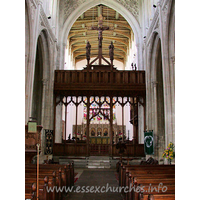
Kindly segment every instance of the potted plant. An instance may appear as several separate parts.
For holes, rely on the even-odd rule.
[[[167,159],[169,164],[171,165],[171,161],[175,158],[175,154],[174,149],[175,147],[173,143],[171,142],[170,142],[167,147],[163,153],[162,157]]]

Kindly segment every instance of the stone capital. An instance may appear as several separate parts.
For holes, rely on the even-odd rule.
[[[44,3],[40,0],[38,0],[38,5],[42,5]]]
[[[48,81],[48,79],[42,79],[43,85],[46,86]]]
[[[163,0],[161,0],[157,2],[157,6],[161,6],[161,1]]]
[[[156,81],[152,81],[153,87],[157,87],[158,82]]]
[[[172,56],[171,59],[173,64],[175,64],[175,56]]]

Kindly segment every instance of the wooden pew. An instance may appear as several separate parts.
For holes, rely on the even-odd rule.
[[[167,193],[163,192],[162,193],[162,189],[159,190],[159,192],[154,190],[152,192],[151,190],[142,192],[139,193],[139,200],[146,200],[150,197],[152,196],[150,195],[165,195],[163,196],[168,195],[174,195],[175,193],[175,185],[169,185],[165,184],[165,185],[167,188]],[[153,185],[154,187],[158,187],[157,185]]]
[[[150,194],[152,193],[157,194],[162,193],[167,193],[174,194],[175,192],[175,177],[172,176],[168,177],[167,178],[165,174],[161,174],[156,177],[147,174],[146,176],[141,177],[138,175],[134,177],[131,176],[135,176],[129,172],[128,179],[126,186],[130,187],[131,185],[132,187],[134,186],[135,191],[133,190],[130,192],[125,194],[126,199],[141,199],[138,197],[142,197],[141,193],[142,194]],[[161,189],[165,187],[165,189],[163,190]],[[158,190],[158,186],[159,188],[159,193]],[[142,191],[146,190],[145,191],[145,192]]]
[[[175,200],[175,194],[157,194],[153,195],[148,195],[148,197],[144,196],[146,197],[142,200]]]
[[[127,168],[129,170],[134,170],[139,172],[140,173],[149,174],[153,174],[151,173],[155,174],[154,172],[156,169],[156,173],[159,174],[163,174],[163,172],[164,170],[166,174],[171,174],[172,172],[175,173],[175,167],[171,165],[172,166],[168,165],[154,165],[150,166],[144,165],[122,165],[121,163],[121,166],[119,170],[119,186],[121,186],[121,187],[125,185],[126,173]]]
[[[166,193],[160,193],[153,191],[148,192],[144,191],[136,190],[135,192],[132,188],[132,190],[133,191],[124,193],[124,190],[122,190],[122,194],[124,194],[125,198],[125,200],[134,199],[134,200],[141,199],[148,197],[148,195],[152,194],[156,197],[158,197],[154,195],[160,195],[164,194],[164,195],[170,194],[174,195],[175,193],[175,166],[171,165],[140,165],[125,165],[121,164],[119,171],[119,186],[124,187],[130,188],[131,184],[135,189],[138,188],[138,189],[147,188],[151,185],[157,188],[159,184],[162,183],[169,189]]]
[[[49,200],[54,200],[61,199],[63,195],[64,194],[60,192],[56,192],[55,188],[54,191],[49,193],[45,190],[47,186],[53,188],[55,187],[60,188],[65,187],[63,186],[69,187],[74,185],[74,164],[72,163],[68,165],[67,166],[55,164],[50,164],[40,165],[39,182],[39,195],[40,199]],[[32,164],[26,164],[25,167],[25,199],[30,199],[35,197],[32,197],[36,195],[34,189],[35,184],[32,183],[36,182],[36,177],[37,176],[36,171],[36,165]]]
[[[25,199],[29,199],[36,200],[36,183],[33,183],[30,189],[31,189],[31,192],[26,193],[25,191]]]

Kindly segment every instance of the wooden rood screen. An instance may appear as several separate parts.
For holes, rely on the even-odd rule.
[[[131,97],[136,96],[145,96],[145,71],[129,71],[107,70],[81,70],[83,71],[77,70],[56,70],[55,75],[54,88],[55,94],[61,94],[69,96],[77,95],[80,96],[87,96],[87,94],[92,95],[99,96],[120,96],[118,97],[129,96]]]
[[[124,106],[129,104],[134,113],[130,120],[133,125],[134,133],[133,142],[127,146],[128,150],[124,153],[131,156],[140,156],[144,154],[143,145],[138,144],[138,137],[137,110],[139,97],[142,97],[145,102],[145,71],[119,71],[112,67],[108,69],[105,65],[97,66],[98,67],[88,68],[81,70],[55,70],[54,87],[55,107],[54,112],[55,119],[54,122],[54,131],[56,128],[56,106],[61,103],[65,106],[65,113],[67,113],[67,106],[73,103],[76,107],[76,116],[75,133],[77,133],[77,121],[78,107],[82,102],[87,108],[86,137],[84,142],[77,141],[77,134],[74,143],[66,143],[65,133],[63,140],[65,142],[59,144],[54,142],[54,146],[53,149],[54,155],[88,155],[92,154],[105,155],[117,155],[116,145],[113,142],[113,114],[113,106],[117,103],[121,105],[122,109],[122,119],[124,114]],[[108,119],[110,127],[108,135],[109,139],[109,143],[105,144],[90,144],[89,133],[90,122],[92,118],[98,115],[99,113]],[[94,110],[95,114],[91,114],[89,111],[93,102],[95,102],[97,106]],[[102,107],[103,103],[108,103],[109,111]],[[124,141],[124,130],[122,130],[123,139]],[[122,120],[122,128],[124,126],[124,121]],[[145,107],[145,103],[141,104]],[[67,130],[65,123],[65,131]],[[93,101],[90,100],[93,96]],[[53,135],[55,136],[55,130]]]

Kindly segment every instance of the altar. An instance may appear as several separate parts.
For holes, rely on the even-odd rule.
[[[103,123],[99,122],[97,122],[94,120],[91,124],[89,128],[89,143],[92,144],[110,144],[110,134],[111,132],[109,123],[102,120]],[[122,125],[117,125],[116,121],[113,125],[113,130],[112,134],[113,142],[115,145],[119,140],[119,138],[122,138],[122,131],[123,129],[125,134],[126,132],[126,128],[125,124],[122,128]],[[77,125],[77,137],[79,141],[82,140],[86,140],[86,132],[87,124],[85,123],[80,124],[82,125]],[[76,137],[75,131],[76,127],[76,125],[73,125],[73,133],[74,133],[72,137]]]
[[[90,137],[90,144],[100,144],[98,145],[103,144],[110,144],[110,138],[108,137],[102,137],[99,136],[95,137]]]

